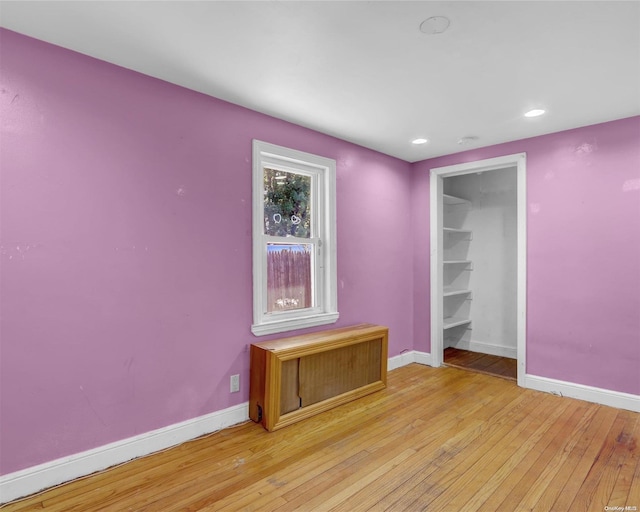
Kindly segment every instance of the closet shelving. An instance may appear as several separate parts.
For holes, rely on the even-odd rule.
[[[443,194],[443,204],[454,205],[460,204],[464,205],[471,206],[471,202],[468,200],[450,195],[446,194]]]
[[[451,328],[463,325],[470,324],[471,320],[467,318],[449,317],[444,318],[443,325],[443,330],[451,329]]]
[[[472,234],[471,230],[455,228],[445,227],[444,226],[443,230],[445,233],[454,234],[466,234],[470,236]]]
[[[443,201],[445,208],[443,219],[443,236],[445,240],[443,259],[443,264],[445,268],[445,275],[450,269],[450,282],[445,282],[443,288],[443,330],[447,330],[462,326],[470,327],[471,321],[469,317],[469,306],[463,306],[462,304],[472,299],[472,293],[468,286],[469,280],[458,278],[461,272],[473,270],[472,260],[467,259],[468,245],[472,238],[472,230],[462,228],[462,222],[464,218],[464,212],[458,208],[471,208],[471,201],[443,193]]]
[[[460,295],[464,295],[471,294],[471,290],[469,289],[458,289],[451,286],[444,286],[443,293],[443,297],[450,297]]]

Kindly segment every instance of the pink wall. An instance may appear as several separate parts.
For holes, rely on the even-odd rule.
[[[639,393],[640,339],[640,117],[463,153],[412,165],[351,144],[172,85],[0,29],[1,329],[0,472],[4,474],[241,403],[248,399],[248,344],[257,339],[251,333],[251,139],[255,138],[337,159],[339,326],[371,321],[391,327],[390,356],[413,349],[429,353],[429,168],[524,151],[528,154],[529,257],[528,300],[528,373],[629,393]],[[240,373],[243,392],[229,395],[229,375]]]
[[[408,163],[148,77],[4,30],[1,36],[1,292],[2,322],[0,473],[7,473],[248,401],[248,344],[257,340],[250,332],[252,317],[251,246],[251,140],[255,138],[337,159],[339,327],[368,321],[390,326],[390,356],[412,348],[412,263],[409,194],[411,177]],[[229,394],[229,375],[240,373],[242,392]]]
[[[535,375],[627,393],[640,395],[640,116],[437,158],[415,164],[412,189],[415,241],[414,337],[416,350],[430,351],[428,315],[421,314],[429,309],[429,169],[522,152],[527,152],[528,273],[527,278],[527,373]]]

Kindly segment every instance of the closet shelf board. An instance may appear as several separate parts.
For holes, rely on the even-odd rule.
[[[465,199],[445,194],[443,194],[443,200],[444,204],[455,205],[459,204],[462,205],[471,205],[471,202]]]
[[[443,325],[443,329],[448,329],[459,326],[467,324],[471,324],[471,320],[469,319],[459,318],[453,317],[449,317],[444,319]]]
[[[453,296],[458,295],[470,294],[472,290],[466,289],[456,289],[449,287],[444,287],[443,293],[443,297]]]

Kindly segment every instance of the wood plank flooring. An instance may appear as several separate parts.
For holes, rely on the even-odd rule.
[[[272,433],[250,422],[70,483],[5,507],[7,512],[42,510],[71,512],[118,511],[346,511],[543,511],[602,512],[607,507],[640,507],[640,414],[519,388],[511,381],[449,367],[435,368],[414,364],[389,372],[387,389]]]
[[[448,366],[471,370],[512,380],[517,380],[517,360],[509,358],[456,349],[451,347],[444,350],[444,363]]]

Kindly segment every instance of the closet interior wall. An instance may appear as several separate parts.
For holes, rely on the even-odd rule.
[[[449,233],[444,235],[444,249],[449,258],[471,261],[469,265],[445,265],[443,276],[444,287],[465,288],[472,290],[470,294],[444,298],[444,317],[470,318],[471,323],[445,330],[444,337],[444,348],[451,347],[513,358],[517,357],[517,179],[515,167],[480,173],[474,173],[444,178],[443,185],[445,194],[466,199],[471,203],[466,205],[444,205],[443,227],[471,230],[471,235]]]

